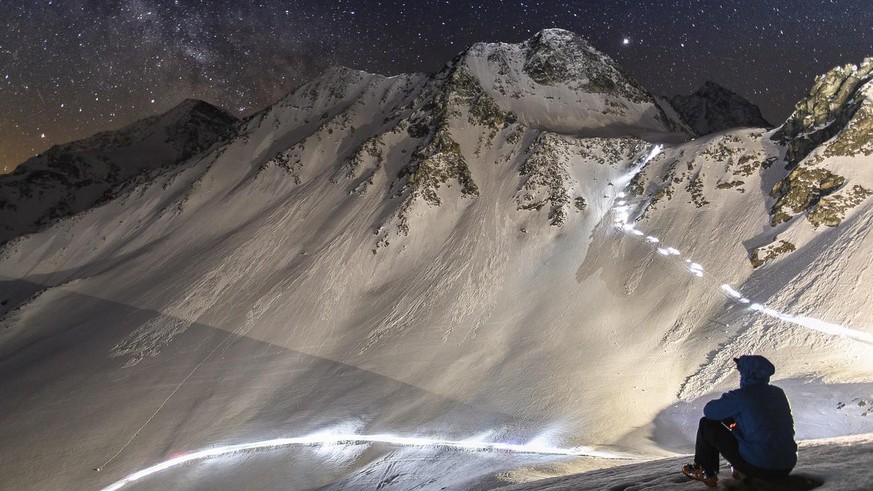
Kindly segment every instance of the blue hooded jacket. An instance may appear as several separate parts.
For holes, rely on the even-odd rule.
[[[731,418],[737,423],[733,433],[738,441],[740,455],[749,463],[762,469],[783,470],[791,470],[797,464],[797,445],[794,439],[795,434],[793,419],[788,399],[780,388],[769,384],[770,376],[775,373],[775,368],[771,362],[762,356],[754,355],[745,355],[735,360],[740,374],[740,389],[729,391],[716,400],[711,401],[704,406],[704,414],[706,418],[719,421]]]

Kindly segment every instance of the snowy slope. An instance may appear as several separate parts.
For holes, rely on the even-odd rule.
[[[232,132],[237,121],[233,116],[203,101],[187,100],[166,113],[138,121],[118,130],[100,133],[88,138],[62,145],[57,145],[19,165],[13,173],[0,177],[0,243],[26,233],[31,233],[60,218],[73,215],[111,197],[113,189],[138,174],[179,163],[192,157],[228,136]]]
[[[475,45],[437,74],[387,77],[339,68],[330,70],[242,124],[232,139],[131,187],[105,204],[4,246],[0,260],[0,441],[0,474],[12,488],[102,487],[184,451],[319,432],[382,433],[581,449],[644,459],[687,451],[703,400],[732,385],[730,358],[755,351],[777,362],[777,376],[794,403],[800,438],[870,433],[873,419],[845,402],[873,399],[868,293],[869,203],[846,208],[840,225],[807,230],[795,252],[752,265],[753,250],[774,243],[787,227],[806,227],[803,216],[773,225],[771,188],[791,175],[780,160],[787,144],[757,130],[739,130],[681,143],[652,98],[585,42],[562,31],[546,31],[519,45]],[[142,489],[195,487],[206,478],[206,487],[452,488],[491,487],[519,466],[548,463],[552,474],[607,466],[603,458],[567,458],[358,444],[347,450],[308,446],[252,455],[242,452],[139,482]],[[859,330],[853,337],[837,337],[780,320],[768,308],[846,324]],[[762,306],[753,310],[719,288],[725,282]],[[825,157],[821,165],[864,164],[870,157]],[[868,175],[860,170],[846,178],[868,187]],[[605,94],[595,82],[604,73],[613,84]]]
[[[871,435],[865,435],[838,439],[813,441],[800,445],[800,459],[792,478],[784,489],[794,491],[811,488],[805,486],[820,484],[813,489],[821,490],[861,491],[870,489],[873,482],[873,474],[869,465],[869,456],[873,446]],[[706,489],[702,483],[685,478],[678,470],[688,462],[688,457],[659,460],[575,475],[498,488],[502,491],[554,491],[620,489],[630,489],[642,491],[669,490],[698,490]],[[730,469],[725,466],[720,471],[721,484],[719,489],[735,489],[739,491],[773,491],[774,487],[760,484],[743,484],[730,479]]]

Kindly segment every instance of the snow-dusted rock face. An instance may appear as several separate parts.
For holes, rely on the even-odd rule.
[[[861,204],[873,191],[865,163],[873,153],[873,58],[867,58],[860,66],[852,65],[836,68],[817,78],[809,96],[798,104],[796,110],[772,138],[786,144],[786,166],[792,171],[773,187],[769,195],[776,200],[771,210],[773,226],[785,222],[802,213],[813,227],[838,225],[847,217],[847,211]]]
[[[563,31],[548,30],[521,44],[475,44],[435,75],[382,76],[343,68],[331,69],[239,125],[232,137],[172,167],[129,182],[105,203],[5,245],[0,252],[0,471],[10,488],[98,488],[182,451],[321,432],[437,436],[454,441],[531,441],[534,448],[578,446],[644,459],[689,450],[702,400],[734,385],[731,357],[751,351],[771,357],[794,405],[800,438],[872,432],[873,419],[841,403],[872,394],[869,299],[871,238],[869,198],[862,198],[837,226],[815,228],[804,218],[772,225],[770,189],[790,174],[782,162],[786,148],[761,129],[740,129],[684,142],[651,96],[583,41]],[[351,442],[333,447],[298,447],[260,454],[266,461],[229,456],[209,468],[227,479],[212,487],[387,489],[488,487],[515,476],[506,469],[549,462],[545,459]],[[864,153],[829,157],[823,144],[809,155],[851,185],[871,186]],[[196,463],[140,484],[146,488],[197,486],[206,473]],[[605,460],[562,461],[564,471],[608,465]],[[816,318],[856,329],[846,333],[815,322]]]
[[[497,105],[518,115],[520,121],[529,126],[554,132],[584,136],[634,136],[648,138],[664,139],[668,133],[681,134],[680,127],[663,112],[650,93],[624,71],[611,59],[574,33],[559,29],[547,29],[525,42],[517,44],[481,43],[472,46],[462,57],[459,64],[476,77],[486,93],[496,101]]]
[[[118,130],[100,133],[88,138],[62,145],[57,145],[23,163],[11,174],[0,177],[0,244],[23,234],[33,232],[60,218],[76,214],[112,197],[111,190],[127,180],[143,172],[177,164],[190,158],[230,135],[238,121],[235,117],[203,101],[187,100],[166,113],[139,121]]]
[[[873,77],[873,57],[868,57],[859,65],[848,65],[835,68],[824,74],[817,77],[807,97],[798,102],[793,113],[772,137],[787,146],[786,159],[790,166],[795,166],[815,148],[844,130],[845,126],[852,120],[855,114],[868,98],[870,82]],[[858,145],[869,144],[869,133],[857,127],[860,140],[854,140]],[[861,119],[866,120],[870,119],[862,114]]]
[[[668,99],[669,103],[687,126],[691,128],[697,137],[736,128],[768,128],[772,126],[769,122],[764,119],[758,107],[739,95],[713,82],[709,81],[689,96],[677,95]]]

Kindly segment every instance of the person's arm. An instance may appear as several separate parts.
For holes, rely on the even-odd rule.
[[[709,419],[719,421],[725,420],[729,418],[734,418],[740,411],[739,396],[734,390],[723,394],[719,399],[712,400],[704,406],[704,416]]]

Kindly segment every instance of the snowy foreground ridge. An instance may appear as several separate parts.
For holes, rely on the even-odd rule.
[[[731,358],[746,353],[764,354],[778,367],[773,381],[790,396],[802,445],[798,473],[824,481],[823,489],[871,489],[869,457],[873,425],[873,311],[871,305],[873,194],[873,62],[837,68],[821,76],[785,123],[774,129],[734,128],[693,139],[678,111],[643,88],[611,60],[574,34],[553,28],[519,44],[475,44],[434,75],[384,76],[333,68],[249,119],[236,121],[204,103],[188,101],[168,114],[51,150],[29,163],[33,171],[0,178],[0,203],[6,220],[0,264],[0,489],[449,489],[700,489],[677,473],[691,451],[703,403],[739,383]],[[11,209],[17,199],[57,205]],[[703,129],[733,120],[715,116]]]

